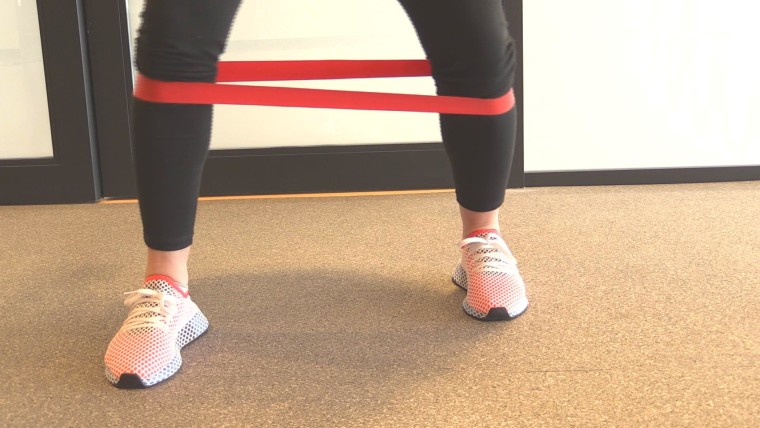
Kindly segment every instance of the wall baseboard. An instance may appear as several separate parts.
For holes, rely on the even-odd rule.
[[[610,185],[670,184],[745,181],[751,181],[760,180],[760,166],[750,166],[714,167],[684,168],[642,169],[593,170],[583,171],[565,171],[525,172],[525,187],[579,186]]]

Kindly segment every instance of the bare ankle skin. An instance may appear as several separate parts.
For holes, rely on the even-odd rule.
[[[147,255],[146,277],[159,274],[167,276],[183,284],[187,284],[189,279],[188,267],[188,263],[190,252],[190,246],[183,249],[174,251],[161,251],[148,248]]]
[[[486,212],[480,212],[472,211],[460,206],[460,214],[462,222],[462,237],[465,238],[474,231],[486,229],[494,229],[500,232],[499,219],[499,209]]]

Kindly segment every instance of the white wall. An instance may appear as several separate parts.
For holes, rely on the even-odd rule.
[[[0,5],[0,50],[13,49],[18,49],[20,44],[18,32],[17,15],[17,11],[19,7],[15,0],[1,0]]]
[[[0,0],[0,82],[2,82],[2,94],[0,98],[0,159],[33,158],[49,157],[53,155],[45,82],[36,5],[34,0]]]
[[[760,62],[755,53],[760,30],[755,24],[760,7],[741,0],[589,0],[532,0],[524,2],[525,147],[527,171],[750,165],[760,165]],[[393,0],[303,0],[253,1],[244,1],[235,23],[225,60],[420,58],[424,56],[402,8]],[[212,148],[229,148],[419,142],[440,140],[437,119],[434,114],[348,111],[237,106],[217,106]],[[430,78],[281,83],[295,86],[433,94]],[[130,0],[132,27],[137,28],[142,1]]]
[[[760,5],[742,0],[573,0],[529,0],[524,2],[525,150],[526,171],[548,171],[627,168],[760,165],[760,59],[758,55]]]
[[[400,5],[394,0],[269,0],[265,1],[244,1],[234,23],[227,51],[221,60],[302,60],[325,59],[422,59],[424,55],[413,29]],[[441,141],[436,114],[239,106],[215,106],[212,145],[213,149],[291,146],[338,145],[424,142]],[[276,82],[275,86],[283,86],[387,92],[434,94],[434,86],[431,78],[396,78],[306,82]],[[131,27],[135,30],[139,24],[138,15],[142,8],[142,1],[130,0]]]

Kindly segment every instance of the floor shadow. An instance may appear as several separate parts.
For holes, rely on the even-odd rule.
[[[505,323],[482,323],[465,316],[460,305],[465,293],[448,282],[446,277],[418,277],[387,276],[326,268],[318,270],[287,270],[235,275],[196,278],[194,297],[204,309],[212,324],[211,332],[185,353],[190,362],[176,385],[191,380],[196,385],[203,383],[206,394],[213,393],[252,417],[263,409],[277,409],[284,416],[291,411],[321,415],[323,423],[349,423],[360,406],[366,412],[367,402],[381,411],[385,405],[403,398],[407,390],[467,364],[467,355],[479,342],[492,333],[504,334]]]

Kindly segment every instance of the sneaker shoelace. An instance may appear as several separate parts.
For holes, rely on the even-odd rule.
[[[127,296],[124,303],[130,310],[128,317],[122,326],[122,330],[130,330],[144,328],[158,328],[166,331],[168,328],[167,319],[177,312],[178,298],[159,291],[144,288],[124,293]]]
[[[501,239],[488,239],[478,236],[463,239],[460,243],[460,248],[465,249],[470,259],[470,266],[474,271],[479,272],[491,271],[504,269],[508,265],[514,266],[518,263],[508,248]]]

